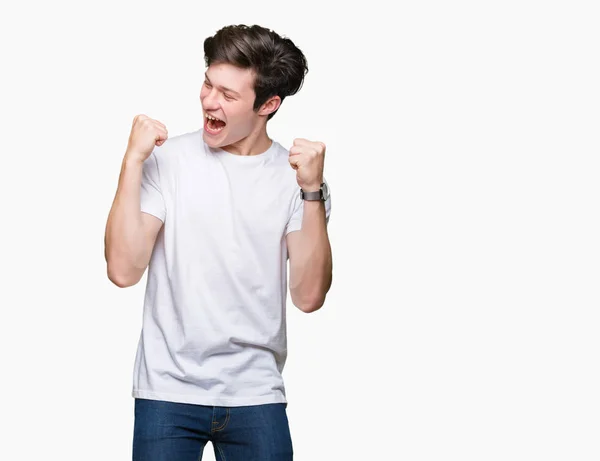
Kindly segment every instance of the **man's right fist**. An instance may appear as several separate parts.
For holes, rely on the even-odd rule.
[[[143,162],[150,156],[155,146],[160,146],[168,139],[168,133],[165,125],[158,121],[150,118],[142,114],[134,117],[127,148],[126,157]]]

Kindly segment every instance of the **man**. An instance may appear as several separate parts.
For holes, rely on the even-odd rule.
[[[292,41],[260,26],[226,26],[203,43],[207,68],[200,95],[204,118],[203,129],[170,138],[163,123],[140,114],[134,119],[116,193],[106,227],[106,254],[108,278],[121,288],[137,284],[149,264],[142,328],[134,366],[135,421],[132,459],[148,461],[198,461],[208,440],[213,443],[217,461],[292,460],[293,451],[286,411],[287,403],[282,373],[287,354],[286,329],[287,259],[290,263],[290,293],[293,304],[307,314],[321,308],[332,281],[332,259],[327,227],[331,207],[327,184],[323,176],[325,144],[297,138],[289,151],[268,137],[266,127],[284,99],[300,90],[307,68],[305,56]]]

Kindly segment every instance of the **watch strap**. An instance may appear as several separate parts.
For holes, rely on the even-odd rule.
[[[302,200],[315,201],[322,200],[322,190],[307,192],[306,192],[301,189],[301,198]]]

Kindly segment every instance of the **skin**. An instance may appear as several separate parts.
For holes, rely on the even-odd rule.
[[[134,119],[127,149],[123,160],[119,184],[107,224],[105,238],[105,254],[109,279],[119,287],[132,286],[140,280],[148,264],[157,235],[163,224],[158,218],[140,211],[140,191],[142,166],[156,145],[162,145],[168,138],[167,129],[163,124],[144,115],[138,115]],[[256,110],[252,109],[255,99],[253,71],[222,63],[214,63],[206,70],[206,79],[201,88],[200,99],[204,112],[226,122],[225,128],[214,136],[203,131],[204,140],[210,147],[222,149],[237,155],[256,155],[265,152],[271,145],[272,141],[267,134],[266,128],[268,115],[278,109],[282,100],[278,95],[270,98]],[[290,268],[290,295],[295,306],[307,313],[316,311],[322,306],[332,281],[332,254],[327,232],[324,203],[320,201],[304,201],[302,229],[289,233],[286,238]],[[324,158],[326,148],[325,143],[296,138],[289,152],[289,166],[295,170],[298,185],[305,191],[317,191],[323,181]]]
[[[229,64],[215,63],[208,68],[205,74],[205,80],[201,88],[200,97],[203,111],[226,122],[227,126],[219,133],[213,136],[204,131],[204,140],[209,146],[214,148],[218,147],[231,153],[239,155],[254,155],[262,153],[268,149],[272,142],[266,131],[267,116],[278,109],[281,103],[281,98],[277,96],[270,97],[256,112],[253,108],[255,97],[253,86],[254,74],[251,69],[241,69]]]

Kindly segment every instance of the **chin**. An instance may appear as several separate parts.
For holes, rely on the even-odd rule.
[[[203,133],[203,139],[205,143],[209,146],[213,148],[217,148],[222,147],[223,143],[218,141],[213,137],[209,135],[208,136],[204,130]]]

